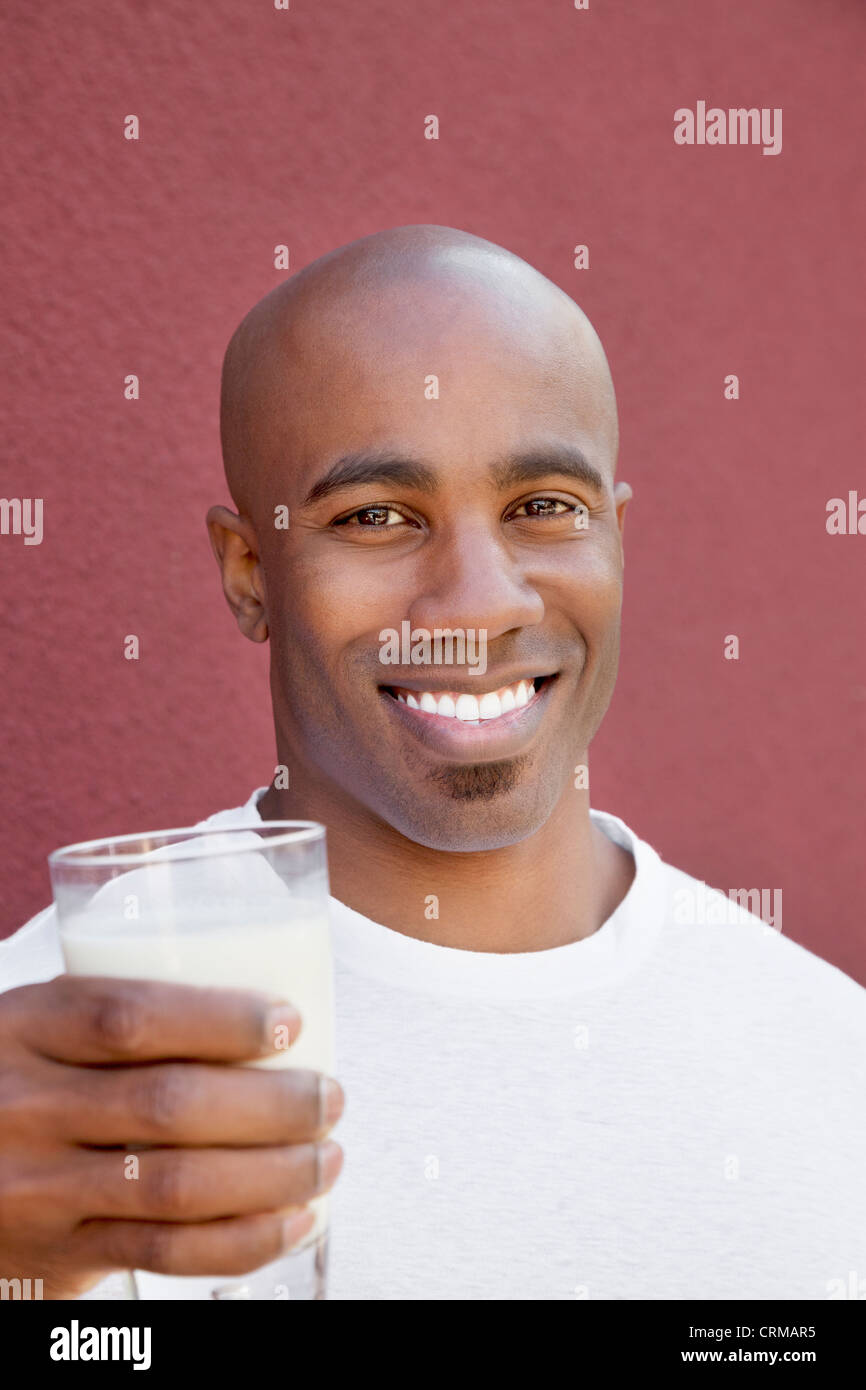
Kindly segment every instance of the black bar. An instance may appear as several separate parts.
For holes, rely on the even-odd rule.
[[[427,1302],[416,1325],[407,1308],[396,1325],[391,1308],[385,1308],[384,1340],[376,1335],[375,1296],[347,1307],[311,1305],[307,1311],[291,1303],[123,1302],[14,1302],[0,1310],[5,1369],[14,1363],[19,1376],[35,1370],[61,1379],[82,1374],[91,1378],[105,1367],[113,1374],[161,1375],[168,1371],[243,1377],[244,1384],[265,1374],[292,1377],[313,1357],[321,1374],[336,1348],[327,1331],[358,1326],[362,1336],[341,1348],[358,1359],[358,1372],[412,1377],[420,1359],[426,1371],[432,1366],[436,1332],[454,1323],[479,1339],[442,1345],[443,1373],[459,1379],[473,1362],[485,1368],[520,1352],[534,1360],[542,1348],[520,1343],[520,1327],[488,1332],[483,1304],[470,1313],[436,1303],[435,1324]],[[646,1302],[573,1300],[546,1329],[558,1339],[558,1377],[567,1359],[577,1376],[599,1359],[607,1371],[663,1371],[682,1366],[806,1365],[826,1374],[861,1363],[866,1330],[866,1304],[856,1300],[829,1302],[650,1301]],[[130,1329],[129,1336],[103,1339],[86,1329]],[[51,1347],[71,1353],[78,1346],[78,1360],[53,1359]],[[106,1354],[105,1360],[84,1359],[80,1353],[93,1347]],[[110,1359],[115,1344],[128,1360]],[[544,1343],[543,1361],[548,1362],[549,1344]],[[522,1310],[508,1319],[527,1317]]]

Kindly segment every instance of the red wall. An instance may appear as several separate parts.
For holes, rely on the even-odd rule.
[[[865,981],[863,802],[866,739],[865,536],[828,536],[826,501],[866,485],[863,461],[864,198],[861,168],[863,5],[860,0],[594,1],[582,12],[565,0],[441,0],[433,6],[397,0],[296,0],[282,13],[269,0],[55,1],[7,8],[1,27],[7,83],[4,148],[3,496],[44,498],[43,544],[0,535],[3,679],[0,737],[3,935],[49,900],[45,854],[72,839],[182,824],[242,800],[271,774],[273,755],[265,654],[238,636],[223,601],[202,518],[210,501],[227,500],[219,466],[217,405],[221,354],[238,319],[277,280],[272,247],[287,242],[294,270],[331,248],[386,226],[429,221],[472,230],[521,254],[578,298],[603,335],[618,389],[622,434],[620,473],[636,490],[628,517],[624,646],[619,688],[592,758],[594,804],[617,812],[673,862],[717,886],[783,889],[783,931]],[[758,147],[676,146],[673,110],[697,104],[783,108],[783,153],[767,158]],[[140,374],[141,401],[123,401],[123,377]],[[572,269],[574,244],[589,244],[590,270]],[[740,375],[740,401],[723,400],[723,377]],[[141,660],[123,660],[125,634],[139,634]],[[740,636],[740,661],[722,659],[726,634]],[[137,144],[121,137],[128,113],[142,122]],[[423,139],[424,116],[439,115],[440,141]]]

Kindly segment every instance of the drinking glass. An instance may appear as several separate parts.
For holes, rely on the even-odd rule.
[[[196,985],[255,989],[285,998],[299,1010],[304,1025],[295,1043],[262,1060],[242,1065],[309,1068],[333,1076],[335,1051],[333,969],[328,913],[329,891],[324,827],[313,822],[269,821],[256,828],[190,828],[116,837],[66,846],[48,857],[65,966],[69,974],[147,979]],[[326,1193],[310,1202],[316,1223],[295,1249],[255,1272],[231,1279],[162,1276],[156,1297],[196,1299],[325,1299],[329,1202]],[[114,1297],[141,1297],[134,1273],[113,1279]],[[137,1167],[118,1151],[118,1181],[133,1180]],[[139,1165],[147,1162],[146,1147],[135,1145]]]

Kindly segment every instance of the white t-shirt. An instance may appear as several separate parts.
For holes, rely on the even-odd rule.
[[[593,810],[595,824],[636,858],[636,876],[620,906],[595,934],[565,946],[524,954],[484,954],[412,939],[331,901],[336,978],[337,1074],[347,1095],[344,1115],[333,1133],[345,1151],[344,1169],[331,1193],[330,1299],[819,1299],[866,1296],[866,989],[689,875],[668,865],[616,817]],[[49,978],[63,969],[52,907],[0,945],[0,989]],[[208,825],[258,824],[259,787],[245,806],[209,817]],[[140,1273],[142,1298],[174,1297],[174,1281]]]

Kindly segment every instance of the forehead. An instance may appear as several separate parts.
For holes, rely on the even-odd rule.
[[[285,323],[275,342],[257,415],[271,461],[290,460],[299,486],[308,486],[319,469],[348,451],[382,447],[408,450],[434,461],[447,479],[449,469],[463,478],[516,448],[555,439],[578,445],[603,471],[612,472],[614,405],[606,361],[593,331],[574,304],[545,281],[537,286],[512,281],[480,288],[433,276],[422,282],[400,279],[387,284],[362,284],[303,305]]]

